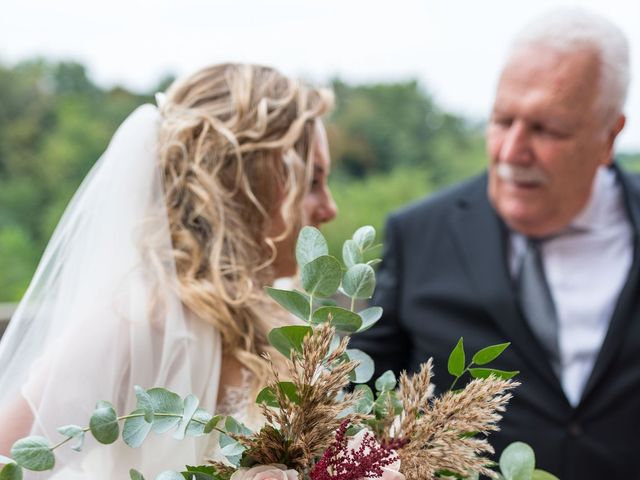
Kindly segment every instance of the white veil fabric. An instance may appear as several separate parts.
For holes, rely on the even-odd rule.
[[[107,400],[114,404],[120,416],[135,409],[134,384],[147,388],[160,385],[183,396],[192,393],[200,399],[200,405],[210,412],[215,411],[221,360],[221,341],[219,333],[214,327],[189,315],[183,308],[178,296],[168,223],[157,150],[161,114],[155,106],[145,105],[135,110],[118,129],[105,152],[88,175],[67,208],[50,241],[29,287],[0,343],[0,419],[10,403],[22,398],[28,404],[33,420],[30,434],[44,436],[54,444],[65,438],[56,431],[58,427],[71,424],[87,427],[97,400]],[[56,467],[53,473],[25,473],[25,479],[127,479],[131,467],[152,478],[161,471],[202,462],[208,438],[173,440],[171,433],[159,435],[152,433],[140,449],[130,449],[120,440],[109,446],[99,445],[88,433],[82,453],[73,452],[67,444],[56,450]]]

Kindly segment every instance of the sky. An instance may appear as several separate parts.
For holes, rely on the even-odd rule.
[[[631,44],[632,80],[627,106],[627,125],[618,142],[618,151],[640,151],[640,0],[539,0],[535,2],[512,0],[315,0],[114,0],[98,2],[92,0],[2,0],[0,18],[0,63],[12,65],[21,60],[39,56],[52,60],[76,60],[86,65],[93,80],[105,88],[117,84],[138,91],[149,91],[166,74],[188,74],[204,66],[225,61],[251,62],[271,65],[288,74],[326,85],[335,76],[352,83],[401,81],[416,78],[442,108],[475,120],[485,120],[491,106],[496,80],[511,39],[528,20],[558,5],[576,5],[590,9],[614,21],[627,35]]]

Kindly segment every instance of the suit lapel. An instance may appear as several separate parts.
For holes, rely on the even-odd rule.
[[[616,169],[623,188],[625,199],[625,205],[634,230],[633,247],[633,260],[629,275],[622,290],[611,319],[610,324],[601,349],[583,394],[581,403],[585,401],[608,371],[622,340],[626,337],[625,333],[633,314],[633,309],[637,300],[637,295],[640,277],[640,188],[633,181],[631,177]]]
[[[521,315],[517,302],[507,264],[507,234],[506,229],[487,199],[487,179],[486,175],[477,181],[474,188],[467,197],[461,197],[457,202],[454,213],[450,218],[450,225],[454,233],[455,243],[467,267],[467,273],[471,279],[485,308],[505,335],[505,339],[513,343],[510,348],[518,350],[527,361],[531,369],[535,371],[556,389],[561,390],[560,383],[546,360],[546,356]]]

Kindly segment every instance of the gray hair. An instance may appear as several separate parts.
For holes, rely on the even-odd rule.
[[[512,47],[511,55],[523,47],[540,46],[549,48],[560,53],[569,53],[584,49],[594,52],[597,56],[600,64],[599,83],[599,105],[604,111],[606,118],[616,117],[622,113],[627,95],[630,79],[629,45],[626,37],[620,28],[608,20],[587,10],[579,8],[561,8],[549,12],[535,19],[526,26],[516,38]]]

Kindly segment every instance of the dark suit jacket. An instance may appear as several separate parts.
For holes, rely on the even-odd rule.
[[[447,389],[453,379],[447,374],[447,357],[459,338],[464,336],[465,350],[471,355],[483,347],[508,341],[513,343],[493,366],[504,370],[520,370],[519,381],[523,384],[517,389],[500,426],[502,430],[489,436],[498,454],[512,441],[520,440],[529,443],[536,452],[537,466],[558,475],[562,480],[578,480],[612,478],[640,478],[638,453],[640,444],[640,299],[638,227],[640,223],[640,179],[621,174],[629,214],[635,228],[633,265],[612,318],[609,329],[580,403],[575,409],[570,406],[541,346],[531,332],[519,309],[507,265],[507,231],[486,197],[487,179],[485,174],[414,204],[391,216],[387,222],[385,249],[372,304],[384,307],[383,319],[369,331],[353,336],[352,345],[369,353],[375,361],[377,374],[388,369],[414,371],[429,357],[435,358],[435,385]]]

